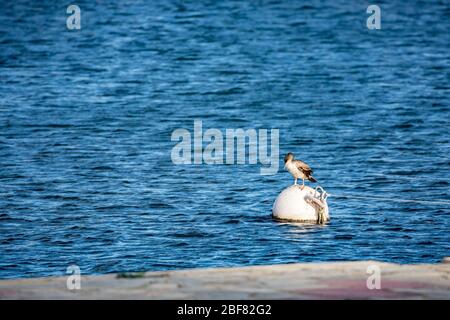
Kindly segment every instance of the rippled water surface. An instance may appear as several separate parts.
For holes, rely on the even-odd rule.
[[[119,1],[81,1],[82,30],[66,30],[66,7],[51,1],[10,1],[0,6],[0,47],[0,278],[27,277],[63,274],[71,263],[79,265],[83,273],[94,273],[322,261],[374,259],[403,263],[437,262],[450,254],[450,206],[329,197],[332,222],[325,226],[279,223],[270,218],[273,201],[281,190],[293,182],[290,175],[282,169],[282,154],[291,151],[314,167],[316,177],[329,193],[373,195],[411,199],[449,199],[449,121],[450,9],[447,1],[382,4],[382,30],[366,29],[367,5],[352,1],[313,1],[307,5],[299,1]],[[172,131],[179,127],[193,131],[194,119],[201,119],[205,128],[280,128],[280,172],[274,176],[261,176],[259,165],[174,165],[170,160]]]

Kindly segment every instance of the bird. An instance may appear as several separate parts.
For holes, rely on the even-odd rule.
[[[293,176],[295,180],[294,181],[294,185],[297,185],[297,179],[300,178],[303,180],[303,184],[302,184],[301,188],[303,191],[303,189],[305,185],[305,179],[306,179],[312,182],[317,182],[317,181],[312,175],[313,171],[309,165],[304,162],[300,160],[294,160],[294,154],[289,152],[284,156],[285,169],[290,172]]]

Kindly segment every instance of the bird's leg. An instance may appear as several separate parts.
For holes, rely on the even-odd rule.
[[[302,179],[303,182],[302,183],[301,190],[303,190],[305,186],[305,181],[306,180]]]
[[[295,178],[294,185],[297,185],[297,178]]]

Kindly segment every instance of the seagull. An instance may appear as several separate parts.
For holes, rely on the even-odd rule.
[[[297,185],[297,179],[300,178],[303,180],[303,183],[301,187],[302,191],[305,185],[305,179],[306,179],[312,182],[317,182],[317,181],[312,175],[313,170],[311,169],[309,165],[304,162],[300,160],[294,160],[294,154],[290,153],[287,153],[284,158],[285,165],[285,169],[290,172],[293,176],[295,180],[293,185]]]

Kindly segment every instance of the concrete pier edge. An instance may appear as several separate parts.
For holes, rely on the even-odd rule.
[[[81,275],[80,289],[69,290],[67,284],[68,276],[37,278],[0,280],[0,299],[171,299],[237,299],[241,300],[262,299],[450,299],[450,257],[446,257],[440,264],[410,264],[404,265],[374,261],[303,263],[222,268],[214,268],[132,273],[124,273],[100,275]],[[379,274],[379,288],[374,288],[376,282],[377,270]]]

